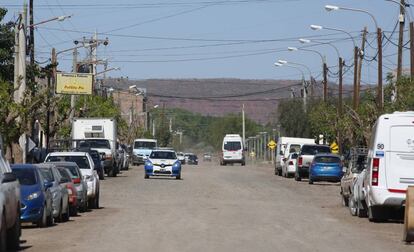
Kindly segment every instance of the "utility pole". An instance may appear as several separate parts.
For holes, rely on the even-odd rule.
[[[73,64],[72,68],[73,73],[77,73],[78,72],[77,67],[77,56],[78,54],[77,47],[75,47],[73,53]],[[71,107],[70,118],[70,122],[73,122],[73,120],[75,112],[75,99],[76,99],[75,95],[72,94],[71,97],[71,104],[70,102]]]
[[[361,47],[359,53],[359,61],[357,75],[357,81],[356,100],[356,108],[354,109],[358,109],[359,106],[360,96],[361,79],[362,73],[362,68],[364,56],[365,47],[367,31],[367,27],[364,27],[364,28],[362,36],[362,42]]]
[[[410,22],[410,72],[411,78],[414,78],[414,22]]]
[[[402,75],[402,69],[403,51],[403,39],[404,35],[405,15],[405,7],[404,9],[405,4],[405,0],[401,0],[400,6],[399,25],[399,30],[398,49],[397,69],[397,81],[399,80]],[[395,94],[394,94],[396,97],[396,91],[397,93],[396,86],[395,84],[394,90]]]
[[[353,109],[356,110],[358,106],[358,102],[357,100],[359,99],[358,90],[358,48],[356,45],[354,48],[354,73],[353,98]]]
[[[382,61],[382,31],[380,27],[378,27],[377,30],[377,35],[378,55],[378,82],[377,101],[377,105],[380,112],[384,111],[383,110],[383,105],[384,101],[383,90],[382,71],[382,66],[383,68]]]
[[[29,43],[29,48],[28,46],[30,57],[30,64],[33,69],[35,65],[34,46],[34,22],[33,7],[34,3],[32,2],[35,0],[29,0],[29,22],[30,26]],[[35,80],[34,73],[33,75],[32,73],[31,80],[33,86],[35,82]],[[34,93],[32,94],[34,97],[36,90],[36,88],[33,88],[32,92]]]
[[[342,57],[339,57],[339,83],[338,88],[339,86],[338,101],[338,116],[340,117],[342,114],[343,101],[342,97],[343,89],[343,62],[344,64]]]
[[[245,148],[245,143],[246,145],[245,138],[245,116],[244,103],[242,106],[242,130],[243,144],[243,148]]]
[[[303,75],[302,82],[302,88],[303,92],[302,90],[303,103],[305,114],[307,110],[307,94],[306,81],[304,76]]]
[[[328,85],[327,74],[328,70],[326,62],[324,62],[323,65],[323,100],[326,104],[327,101],[328,91]]]

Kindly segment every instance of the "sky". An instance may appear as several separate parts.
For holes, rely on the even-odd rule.
[[[37,62],[45,62],[49,59],[52,47],[59,51],[74,47],[73,41],[92,37],[95,31],[100,39],[108,38],[110,44],[98,47],[98,58],[109,60],[109,67],[120,67],[122,70],[107,72],[109,77],[127,77],[131,79],[170,78],[229,78],[252,79],[301,79],[301,70],[284,66],[276,67],[272,64],[280,59],[305,65],[302,69],[308,78],[308,68],[316,79],[320,80],[322,71],[320,56],[315,53],[303,51],[289,52],[286,47],[298,47],[305,46],[297,42],[299,38],[307,37],[313,42],[306,45],[307,49],[317,50],[326,57],[330,72],[330,81],[337,81],[337,53],[328,42],[337,47],[346,64],[344,78],[346,83],[352,83],[353,75],[353,42],[346,33],[325,30],[313,31],[309,26],[313,24],[342,29],[351,33],[357,44],[361,45],[361,31],[365,25],[368,29],[368,44],[365,53],[367,59],[364,63],[362,81],[366,84],[375,84],[377,79],[377,62],[372,59],[376,53],[376,39],[374,22],[368,14],[342,10],[329,12],[323,8],[326,4],[363,9],[373,14],[389,41],[384,40],[384,76],[396,68],[398,28],[393,32],[398,21],[399,5],[383,0],[246,0],[116,0],[34,0],[35,4],[34,11],[35,23],[57,16],[73,14],[72,18],[59,22],[55,21],[37,26],[35,33],[35,53]],[[7,8],[9,12],[4,21],[16,20],[17,13],[22,10],[24,0],[0,0],[0,6]],[[59,54],[59,70],[71,71],[72,53]],[[409,52],[404,48],[404,67],[409,67]],[[86,49],[80,49],[80,57],[86,57]],[[405,32],[405,42],[409,35]],[[413,12],[408,8],[409,15]]]

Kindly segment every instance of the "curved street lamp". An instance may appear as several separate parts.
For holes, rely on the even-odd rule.
[[[361,9],[352,8],[346,7],[342,7],[331,5],[326,5],[325,7],[326,11],[330,11],[345,10],[349,11],[365,13],[371,17],[375,25],[377,32],[377,37],[378,55],[377,59],[378,63],[378,80],[377,101],[377,106],[380,111],[384,110],[383,109],[384,96],[383,89],[382,58],[382,31],[380,27],[379,27],[376,19],[374,15],[368,11]]]

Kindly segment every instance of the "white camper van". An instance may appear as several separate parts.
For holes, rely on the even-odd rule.
[[[291,153],[300,151],[301,146],[304,144],[315,144],[315,139],[305,138],[281,137],[280,137],[277,143],[275,167],[275,175],[277,175],[281,176],[282,174],[282,167],[287,159],[287,158]]]
[[[225,165],[231,163],[240,163],[243,167],[245,164],[244,148],[243,141],[240,135],[236,134],[226,134],[223,140],[222,149],[222,155],[220,159],[220,165]]]
[[[368,212],[369,219],[372,221],[387,219],[387,214],[389,210],[394,210],[402,207],[405,203],[405,199],[407,187],[414,184],[414,112],[395,112],[392,114],[385,114],[379,117],[374,125],[368,152],[367,169],[364,179],[364,187],[365,201]]]

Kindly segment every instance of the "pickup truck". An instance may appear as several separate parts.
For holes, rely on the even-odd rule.
[[[20,185],[16,177],[12,172],[10,166],[3,156],[0,150],[0,153],[0,224],[0,251],[6,251],[7,249],[15,251],[19,249],[21,231],[20,228]]]

